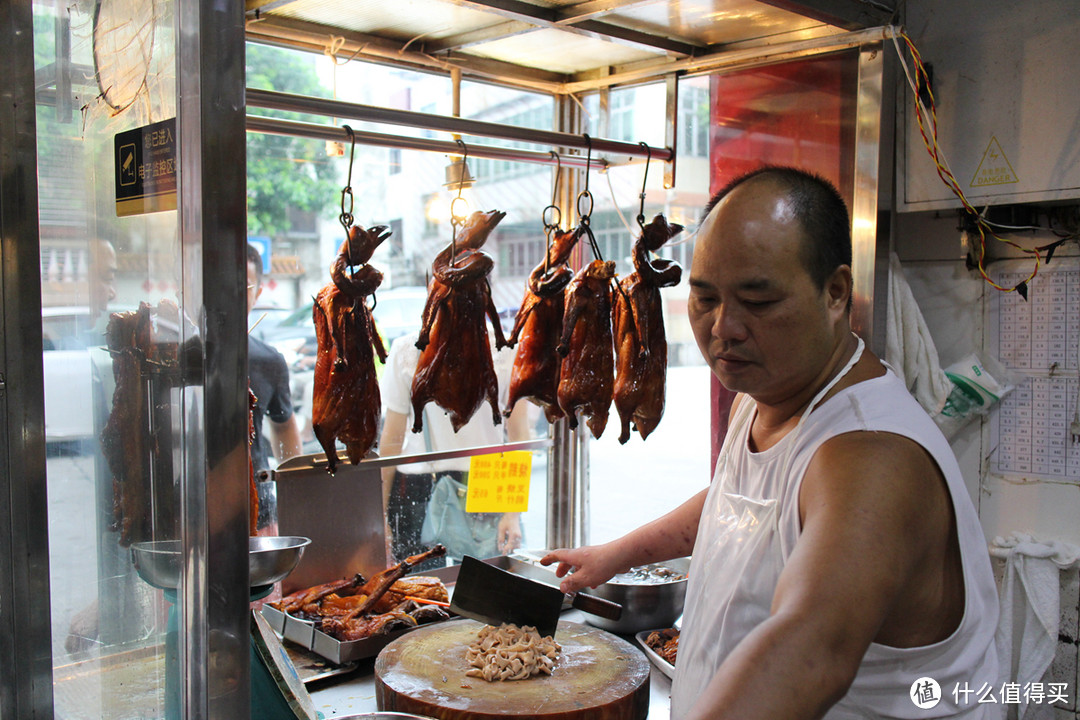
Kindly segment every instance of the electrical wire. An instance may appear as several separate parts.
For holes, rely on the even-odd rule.
[[[908,35],[902,31],[891,36],[907,81],[913,93],[917,121],[924,145],[934,163],[938,176],[960,201],[964,209],[971,218],[977,232],[976,248],[977,268],[983,280],[1001,292],[1017,292],[1026,299],[1029,284],[1037,275],[1042,259],[1040,254],[1046,247],[1026,248],[1011,240],[1001,237],[995,233],[992,226],[1005,227],[989,222],[969,202],[954,175],[938,139],[936,107],[928,73],[916,47]],[[988,235],[1034,258],[1034,266],[1027,278],[1011,288],[1003,287],[990,278],[985,269],[986,240]],[[913,76],[897,37],[902,38],[911,56],[915,71]],[[920,88],[924,89],[929,102],[924,104]]]

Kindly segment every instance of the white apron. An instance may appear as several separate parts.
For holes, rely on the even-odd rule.
[[[960,534],[967,596],[964,619],[954,636],[933,646],[903,649],[871,644],[850,693],[826,715],[827,720],[888,717],[979,717],[986,708],[958,706],[947,697],[933,710],[918,710],[907,696],[908,674],[941,671],[942,694],[950,692],[952,680],[996,676],[996,657],[992,656],[993,629],[996,624],[996,594],[983,535],[962,478],[945,440],[892,373],[845,389],[819,409],[818,404],[858,361],[864,348],[861,339],[850,361],[815,396],[794,429],[779,442],[761,453],[748,453],[746,443],[756,404],[745,397],[736,412],[717,463],[714,478],[704,505],[691,564],[687,600],[672,691],[672,719],[687,715],[724,660],[749,632],[768,619],[778,579],[798,537],[798,490],[807,464],[821,442],[835,434],[869,427],[910,437],[930,451],[948,483]],[[808,419],[817,409],[813,429],[804,431]],[[983,644],[989,645],[991,656],[985,656]]]

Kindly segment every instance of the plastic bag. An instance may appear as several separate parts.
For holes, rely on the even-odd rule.
[[[449,556],[460,560],[466,554],[479,558],[493,557],[499,554],[497,543],[497,530],[500,513],[466,513],[465,508],[466,485],[445,474],[436,480],[428,505],[421,531],[421,542],[426,545],[438,543],[445,545]]]
[[[991,406],[999,401],[1012,390],[1017,380],[1016,375],[992,357],[983,358],[975,353],[971,353],[944,370],[952,385],[952,389],[940,414],[933,417],[946,437],[951,437],[976,416],[987,414]]]

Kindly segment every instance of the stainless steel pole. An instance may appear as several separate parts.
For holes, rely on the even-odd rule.
[[[352,138],[344,128],[278,119],[252,115],[248,115],[246,121],[247,131],[347,142]],[[530,163],[554,165],[558,162],[565,167],[583,168],[587,165],[585,156],[573,155],[561,155],[558,161],[549,153],[466,143],[469,156]],[[456,142],[360,131],[353,131],[357,143],[368,145],[426,151],[460,155],[462,150]],[[602,158],[593,157],[591,167],[605,168],[610,164]]]
[[[401,125],[464,135],[504,139],[556,147],[560,146],[585,150],[591,148],[592,152],[633,157],[650,156],[654,159],[667,161],[674,157],[671,148],[646,148],[639,144],[600,138],[590,138],[586,140],[585,136],[563,132],[534,129],[476,120],[365,105],[329,99],[303,96],[272,91],[249,88],[245,91],[247,106],[388,124]]]

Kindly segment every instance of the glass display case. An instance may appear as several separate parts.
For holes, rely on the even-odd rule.
[[[477,456],[522,448],[530,459],[517,468],[520,510],[487,512],[483,555],[613,538],[672,506],[709,481],[710,375],[699,359],[685,319],[685,285],[663,290],[669,354],[667,415],[648,443],[634,433],[624,446],[614,407],[604,437],[593,442],[525,400],[510,408],[505,398],[515,351],[492,351],[500,386],[499,421],[483,406],[466,436],[447,430],[443,410],[431,404],[419,417],[408,401],[416,360],[415,344],[435,257],[456,235],[448,214],[453,199],[467,195],[470,209],[506,212],[486,246],[494,266],[488,281],[501,332],[510,334],[531,273],[544,259],[546,205],[560,207],[566,229],[578,221],[573,199],[585,187],[595,195],[592,225],[598,251],[628,275],[637,215],[663,215],[687,229],[660,253],[689,269],[695,227],[723,139],[715,81],[704,75],[652,82],[572,99],[388,66],[246,43],[242,6],[205,0],[104,0],[66,5],[52,0],[22,0],[14,5],[9,39],[26,63],[0,82],[4,97],[22,98],[24,115],[15,123],[0,122],[0,227],[4,232],[0,402],[10,538],[0,539],[0,613],[3,659],[20,669],[2,684],[0,718],[21,717],[28,703],[41,717],[243,717],[251,714],[248,575],[249,483],[254,471],[264,509],[274,507],[274,477],[298,466],[323,473],[327,464],[313,430],[316,339],[313,298],[327,284],[342,241],[343,188],[350,188],[354,223],[390,232],[370,261],[384,276],[370,307],[388,362],[377,366],[380,391],[378,456],[361,466],[393,516],[385,529],[378,511],[376,561],[398,559],[441,537],[423,526],[437,491],[460,503]],[[625,142],[678,145],[679,184],[669,188],[660,161],[626,160],[609,168],[556,166],[468,154],[468,149],[494,145],[546,155],[553,145],[478,136],[463,146],[472,186],[447,181],[458,154],[343,141],[340,118],[273,111],[245,100],[245,87],[544,131],[589,132]],[[263,411],[264,460],[248,465],[249,361],[260,352],[285,368],[277,404]],[[132,550],[160,541],[175,541],[185,562],[174,587],[163,587],[138,569]],[[335,139],[246,132],[247,114],[330,125]],[[841,145],[857,142],[848,113],[832,127]],[[845,158],[841,181],[857,188],[861,170]],[[426,141],[437,133],[419,126],[401,129],[401,136]],[[845,74],[840,97],[858,95],[857,78]],[[272,512],[256,528],[263,535],[280,531]],[[677,100],[678,123],[653,109]],[[583,248],[571,260],[576,270],[592,256]],[[353,120],[357,133],[375,127]]]

